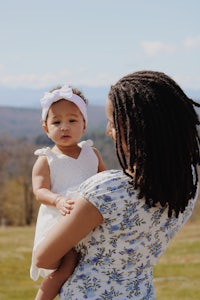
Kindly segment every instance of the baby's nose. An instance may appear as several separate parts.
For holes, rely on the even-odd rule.
[[[68,130],[69,129],[69,125],[67,123],[63,123],[61,127],[61,130]]]

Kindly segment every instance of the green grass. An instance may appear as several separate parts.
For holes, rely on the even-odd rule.
[[[190,222],[179,232],[175,238],[170,244],[167,250],[164,255],[160,259],[158,265],[155,267],[154,272],[155,284],[157,299],[168,300],[179,300],[177,299],[186,300],[195,300],[200,299],[200,222]]]
[[[5,227],[0,229],[0,282],[0,300],[12,300],[10,299],[19,300],[33,300],[39,285],[39,284],[32,281],[29,277],[29,270],[31,258],[32,245],[33,241],[34,233],[34,228],[26,227]]]
[[[161,258],[154,271],[157,300],[195,300],[200,299],[200,222],[195,221],[186,225],[170,244],[166,253]],[[39,286],[39,282],[33,282],[29,276],[29,271],[34,233],[34,227],[5,227],[0,229],[0,300],[33,300]]]

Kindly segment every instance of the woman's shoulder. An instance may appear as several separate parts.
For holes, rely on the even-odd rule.
[[[88,180],[86,181],[96,183],[94,182],[101,183],[114,182],[124,180],[128,178],[131,179],[121,170],[116,170],[112,169],[110,170],[106,170],[96,174],[88,179]]]
[[[112,214],[113,210],[117,211],[122,208],[125,200],[132,199],[135,193],[132,183],[130,182],[131,178],[119,170],[106,170],[95,175],[86,180],[79,188],[78,192],[98,209],[103,216],[105,218],[109,217],[110,214]]]
[[[96,174],[89,178],[80,185],[80,190],[85,194],[92,194],[96,193],[101,194],[101,193],[110,192],[119,191],[121,188],[124,189],[129,186],[130,188],[130,177],[129,177],[121,170],[107,170]]]

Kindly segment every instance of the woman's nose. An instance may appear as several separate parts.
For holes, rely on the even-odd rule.
[[[109,124],[107,124],[106,128],[106,132],[105,130],[107,136],[111,137],[111,130]]]

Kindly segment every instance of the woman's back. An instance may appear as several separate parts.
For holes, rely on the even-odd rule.
[[[91,299],[154,299],[154,293],[152,283],[152,267],[155,265],[158,258],[164,251],[169,241],[188,219],[194,206],[195,200],[191,200],[185,212],[177,217],[168,218],[168,207],[162,208],[160,206],[149,208],[144,199],[137,199],[137,191],[133,189],[133,185],[130,182],[130,178],[121,171],[110,170],[94,176],[80,186],[80,192],[83,197],[87,199],[96,206],[104,217],[104,222],[79,243],[76,247],[77,251],[81,253],[81,260],[77,268],[69,280],[63,287],[61,291],[60,299],[84,299],[85,297]]]

